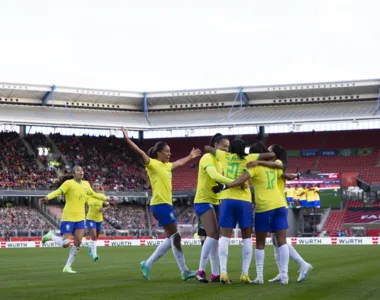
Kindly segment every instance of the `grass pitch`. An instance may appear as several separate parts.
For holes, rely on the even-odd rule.
[[[0,300],[15,299],[77,299],[105,300],[110,299],[177,299],[263,299],[267,300],[286,299],[300,299],[304,300],[319,299],[379,299],[380,292],[379,251],[378,246],[333,246],[296,246],[297,250],[315,267],[308,279],[302,283],[296,283],[298,266],[291,260],[289,271],[291,281],[287,286],[266,283],[262,285],[245,285],[238,282],[241,268],[241,246],[230,246],[228,267],[230,276],[234,281],[233,285],[211,284],[201,284],[194,280],[186,282],[182,281],[171,251],[153,266],[151,273],[151,281],[143,280],[138,262],[145,259],[154,251],[154,247],[98,247],[100,260],[94,263],[87,255],[87,249],[82,248],[73,265],[78,274],[61,273],[68,255],[68,249],[52,248],[26,249],[0,249]],[[184,250],[188,266],[197,270],[201,247],[188,245]],[[273,248],[267,246],[264,274],[266,281],[277,274],[273,255]],[[252,280],[255,276],[255,265],[253,257],[250,271]]]

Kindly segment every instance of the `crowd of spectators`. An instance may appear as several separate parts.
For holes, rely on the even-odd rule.
[[[49,170],[44,168],[40,168],[36,162],[36,156],[28,153],[28,149],[26,148],[19,135],[15,132],[0,132],[0,189],[18,189],[27,190],[53,188],[57,176],[55,170]]]
[[[147,229],[147,219],[145,211],[145,207],[141,205],[128,205],[120,204],[116,206],[111,206],[104,214],[104,219],[111,225],[116,229],[120,230],[133,229],[138,229],[142,230]]]
[[[47,229],[52,229],[56,227],[52,224],[38,212],[38,211],[27,206],[12,206],[10,207],[4,207],[0,208],[0,231],[4,237],[7,233],[10,237],[18,235],[19,236],[28,236],[29,231],[31,236],[41,236],[43,231]]]

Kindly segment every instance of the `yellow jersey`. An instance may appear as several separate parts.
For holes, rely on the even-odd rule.
[[[306,199],[306,192],[307,190],[302,188],[298,188],[298,197],[300,201],[306,201],[307,197]]]
[[[172,205],[172,163],[165,163],[155,159],[150,158],[149,163],[145,166],[148,174],[152,190],[152,197],[150,205],[167,204]]]
[[[320,196],[318,192],[319,192],[319,188],[317,187],[315,187],[314,190],[314,198],[316,201],[320,200]]]
[[[333,191],[335,192],[339,189],[337,187],[333,187]]]
[[[293,198],[294,196],[294,190],[296,189],[292,188],[287,188],[286,191],[286,197],[289,198]]]
[[[241,177],[245,170],[248,162],[257,160],[261,154],[251,154],[247,155],[244,159],[240,158],[237,154],[234,154],[220,150],[216,150],[215,154],[217,159],[221,162],[224,172],[224,176],[230,179],[235,180]],[[250,189],[242,189],[240,186],[225,190],[223,193],[223,199],[241,200],[242,201],[252,202],[252,198]]]
[[[97,193],[93,191],[88,181],[81,180],[81,182],[72,179],[64,182],[59,188],[48,195],[47,198],[49,200],[53,199],[64,193],[66,201],[62,216],[62,221],[77,222],[81,221],[85,219],[85,206],[87,195],[106,202],[107,198],[104,194]]]
[[[264,212],[276,209],[285,206],[284,202],[278,187],[278,178],[282,176],[283,171],[279,169],[273,169],[263,166],[258,165],[254,167],[247,170],[250,174],[252,183],[254,187],[256,208],[255,207],[256,212]]]
[[[217,184],[215,180],[211,178],[207,172],[207,168],[211,167],[216,169],[216,170],[220,175],[223,172],[221,163],[217,160],[215,156],[209,153],[205,153],[201,158],[199,164],[198,176],[197,187],[194,203],[210,203],[216,205],[220,203],[220,199],[222,199],[223,192],[216,194],[212,192],[212,188]]]
[[[91,220],[95,222],[102,222],[103,220],[103,214],[99,209],[103,207],[103,204],[104,202],[95,198],[91,197],[87,197],[88,212],[86,218],[87,220]]]
[[[306,189],[306,196],[307,202],[311,202],[316,200],[315,197],[315,193],[313,188],[311,189]]]
[[[284,204],[285,207],[288,208],[288,206],[285,195],[285,188],[286,180],[282,177],[282,173],[281,176],[278,176],[277,181],[278,189],[280,193],[281,199],[281,200]],[[277,163],[281,163],[282,165],[282,161],[280,160],[276,160]]]

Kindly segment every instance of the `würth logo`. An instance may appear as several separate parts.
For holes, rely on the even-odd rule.
[[[378,243],[378,237],[372,237],[372,244],[377,245]]]
[[[1,248],[6,248],[6,242],[1,242]]]
[[[36,241],[35,243],[35,247],[38,248],[40,248],[41,244],[41,242],[40,241]]]
[[[297,243],[297,238],[291,238],[291,243],[292,245],[296,245]]]
[[[140,246],[145,246],[145,242],[147,241],[143,240],[140,240]]]
[[[336,237],[332,237],[331,239],[331,243],[334,245],[338,244],[337,243],[337,238]]]
[[[256,245],[256,239],[254,236],[252,239],[252,245]]]
[[[109,240],[105,240],[104,243],[104,245],[108,247],[110,243],[110,241]]]

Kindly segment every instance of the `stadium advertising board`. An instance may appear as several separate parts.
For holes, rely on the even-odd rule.
[[[379,237],[326,237],[324,238],[287,238],[287,243],[294,245],[378,245],[379,241]],[[139,240],[97,240],[97,246],[103,247],[118,247],[141,246],[156,246],[165,240]],[[6,248],[11,249],[34,248],[56,248],[60,246],[52,242],[48,242],[43,245],[39,242],[31,241],[26,242],[0,242],[0,249],[4,249]],[[201,244],[199,239],[183,239],[181,243],[185,246],[200,246]],[[232,238],[230,241],[230,245],[234,246],[238,246],[242,245],[242,239]],[[272,239],[267,237],[266,242],[267,245],[272,245]],[[252,238],[252,244],[256,245],[256,238]]]
[[[337,156],[338,154],[338,150],[336,149],[323,149],[325,150],[320,150],[319,153],[320,156],[329,157],[333,156]]]
[[[309,149],[311,150],[301,150],[301,155],[304,157],[312,157],[317,155],[318,151],[319,150],[313,149]]]
[[[286,185],[285,194],[290,208],[315,207],[329,207],[338,208],[340,207],[341,195],[340,191],[341,187],[341,178],[339,173],[321,173],[319,174],[305,174],[301,176],[300,180],[287,181]]]

